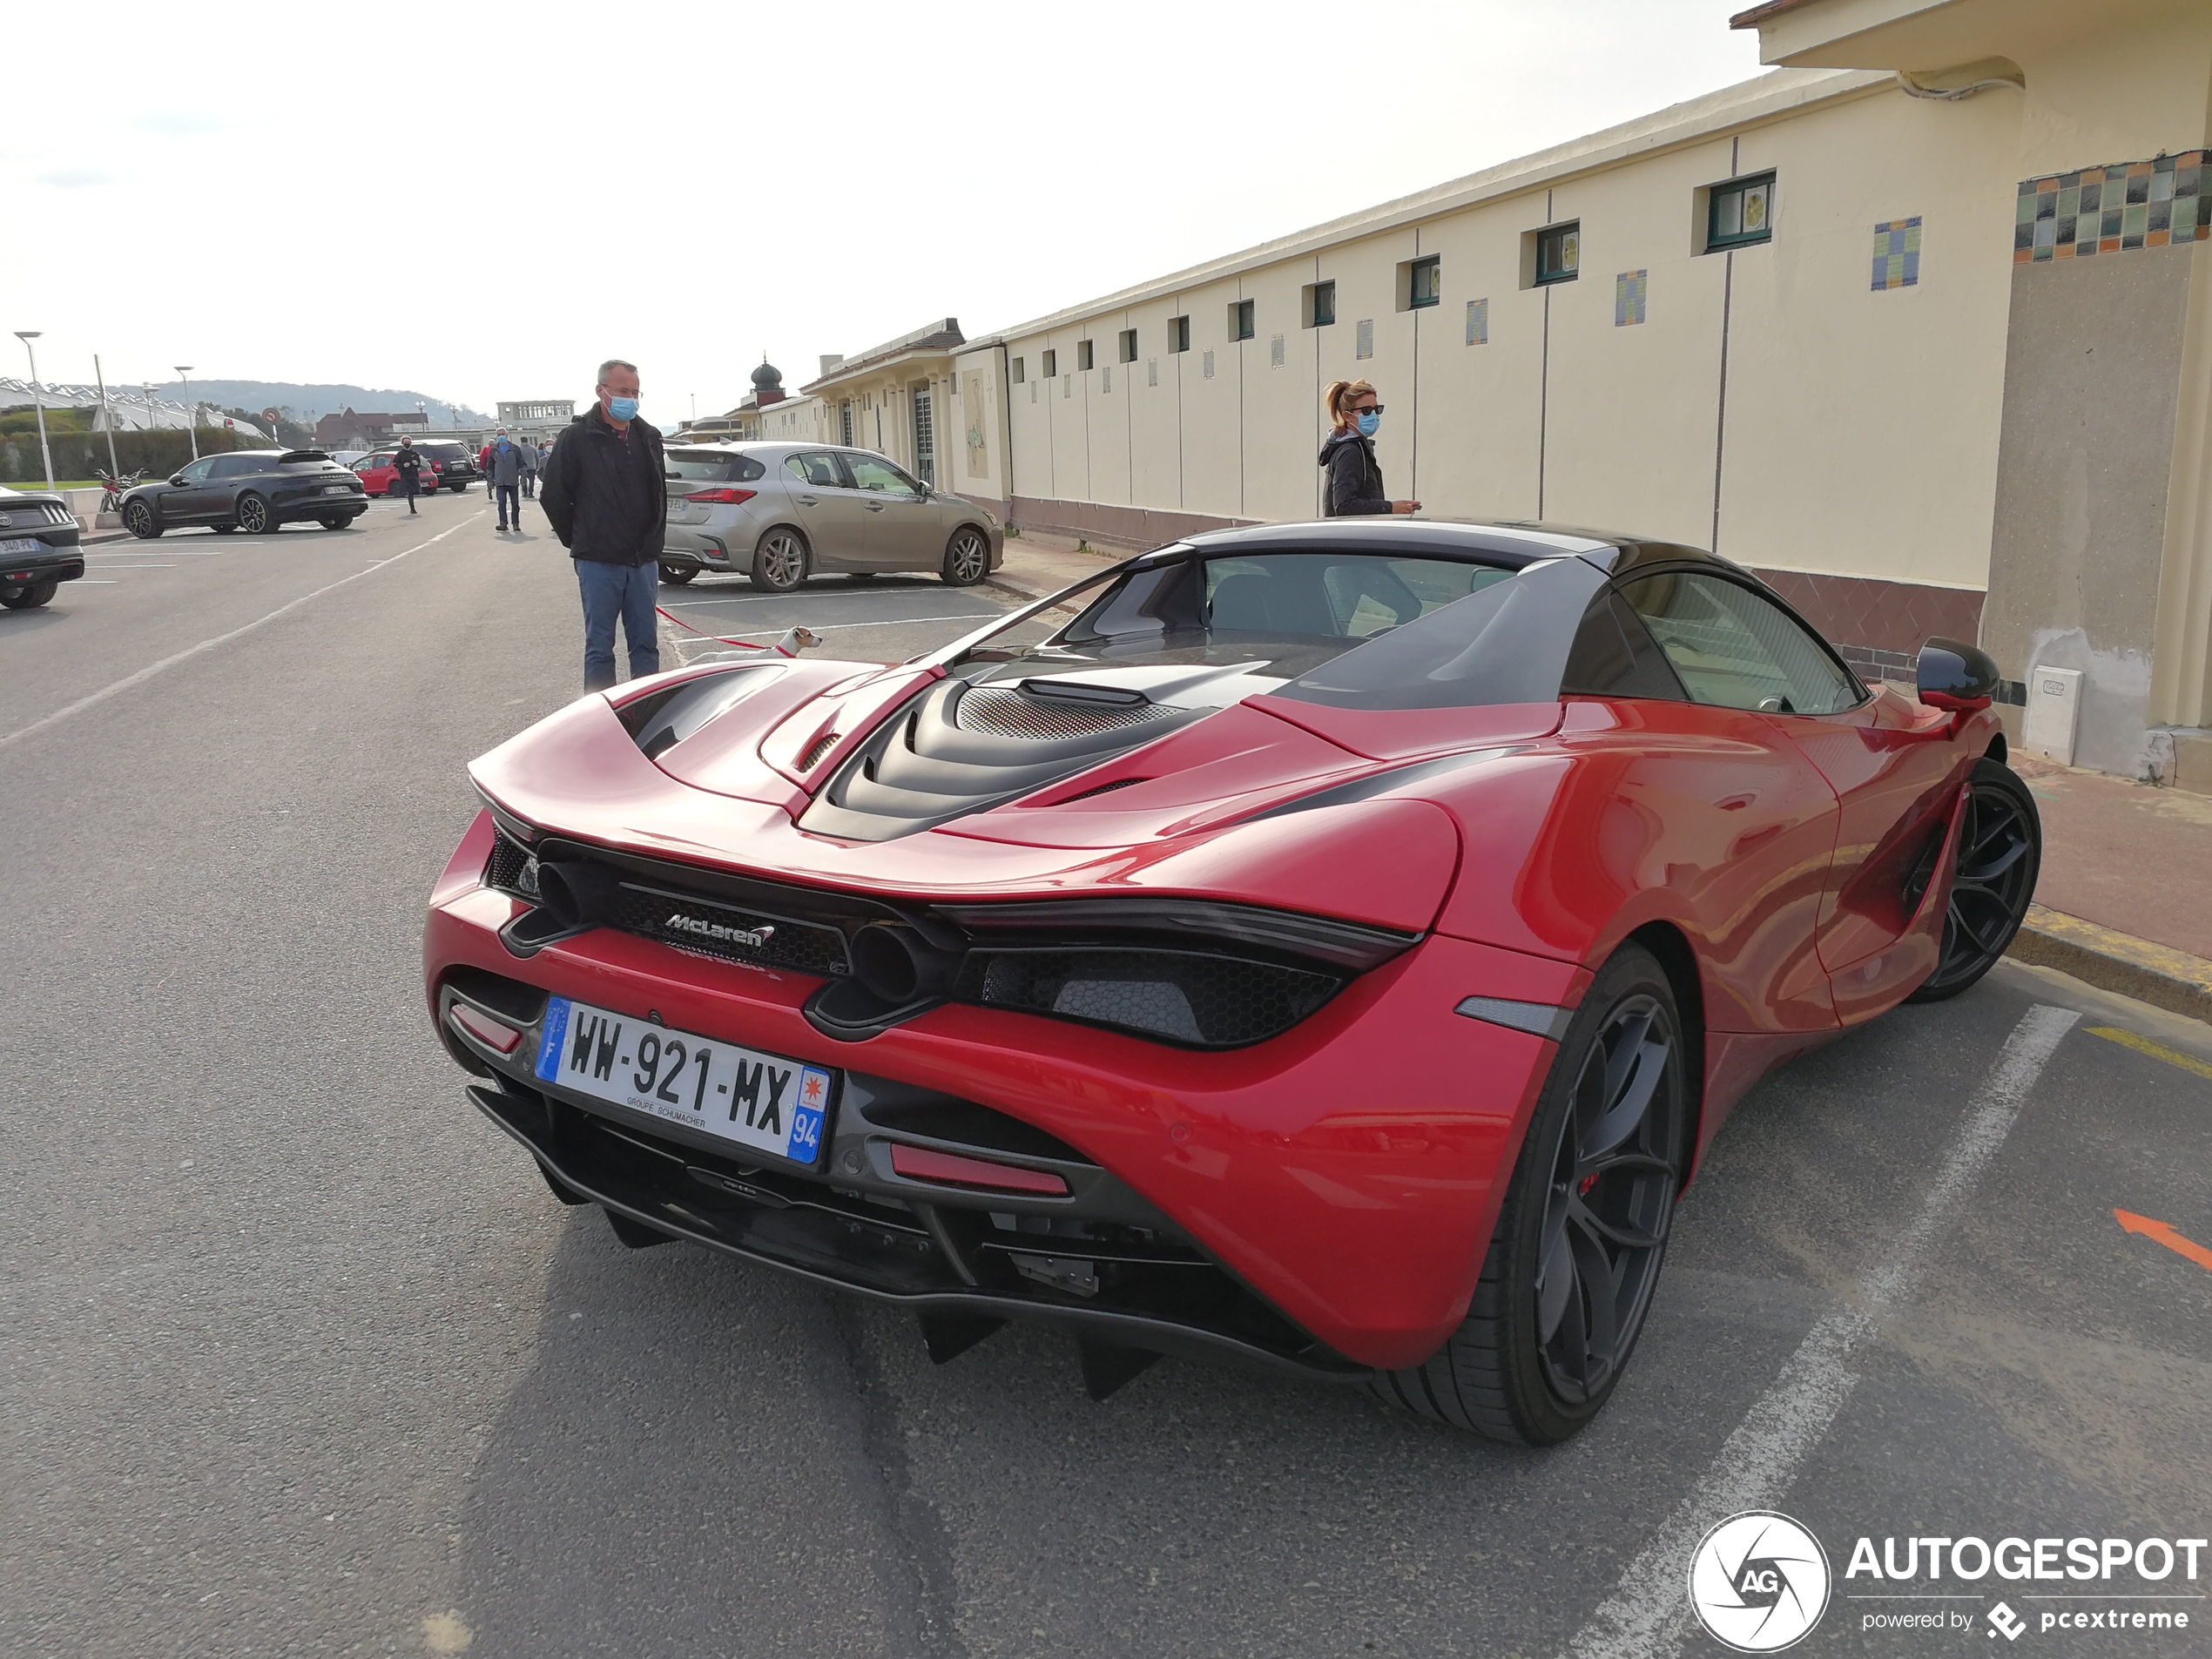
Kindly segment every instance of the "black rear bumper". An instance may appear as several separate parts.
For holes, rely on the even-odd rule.
[[[46,581],[66,581],[82,578],[86,570],[81,549],[71,547],[39,554],[0,556],[0,586],[13,588]]]
[[[1106,1290],[1091,1299],[1033,1281],[1016,1270],[1017,1255],[968,1206],[871,1203],[861,1192],[757,1169],[645,1133],[554,1097],[496,1070],[491,1082],[469,1085],[469,1096],[492,1122],[527,1149],[560,1185],[631,1222],[833,1287],[908,1307],[924,1317],[992,1324],[1016,1318],[1057,1325],[1091,1343],[1195,1358],[1225,1359],[1313,1380],[1363,1382],[1372,1372],[1309,1338],[1209,1261],[1100,1263]],[[1089,1257],[1082,1243],[1020,1234],[1006,1236],[1037,1256]]]

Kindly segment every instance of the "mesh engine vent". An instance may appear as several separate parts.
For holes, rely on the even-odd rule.
[[[496,834],[483,880],[486,886],[536,903],[540,897],[536,879],[536,864],[532,853],[502,833]]]
[[[954,722],[961,728],[1008,737],[1048,739],[1083,736],[1141,724],[1163,716],[1168,711],[1150,703],[1085,705],[1035,698],[1019,691],[985,686],[972,689],[959,702]]]
[[[1092,948],[1063,951],[978,952],[970,956],[960,992],[962,1000],[1106,1025],[1196,1047],[1226,1048],[1251,1044],[1278,1035],[1316,1011],[1339,987],[1341,981],[1328,974],[1231,957],[1162,950]]]

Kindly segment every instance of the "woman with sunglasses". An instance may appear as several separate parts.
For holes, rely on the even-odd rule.
[[[1323,501],[1324,516],[1410,514],[1420,509],[1419,501],[1391,501],[1386,497],[1382,477],[1372,441],[1384,411],[1373,387],[1364,381],[1332,382],[1324,402],[1334,428],[1319,453],[1318,463],[1326,474]]]

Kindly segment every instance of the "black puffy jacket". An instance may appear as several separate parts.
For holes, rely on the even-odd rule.
[[[1326,472],[1322,512],[1327,516],[1386,514],[1391,510],[1372,441],[1350,429],[1333,432],[1320,451],[1318,463]]]
[[[542,475],[538,500],[556,535],[575,559],[637,566],[658,561],[662,547],[667,510],[661,434],[640,419],[630,421],[626,436],[616,433],[597,402],[559,435]]]

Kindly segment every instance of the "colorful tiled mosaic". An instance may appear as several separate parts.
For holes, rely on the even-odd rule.
[[[1644,269],[1616,274],[1615,311],[1615,327],[1638,326],[1645,321],[1648,286],[1648,272]]]
[[[1466,326],[1465,344],[1471,346],[1487,344],[1488,340],[1487,325],[1487,299],[1468,300],[1466,304]]]
[[[1922,217],[1915,216],[1905,219],[1879,223],[1874,228],[1871,273],[1871,290],[1879,292],[1918,286],[1922,241]]]
[[[2021,181],[2017,199],[2014,248],[2015,264],[2076,258],[2212,239],[2212,199],[2204,189],[2207,151],[2195,152]]]

